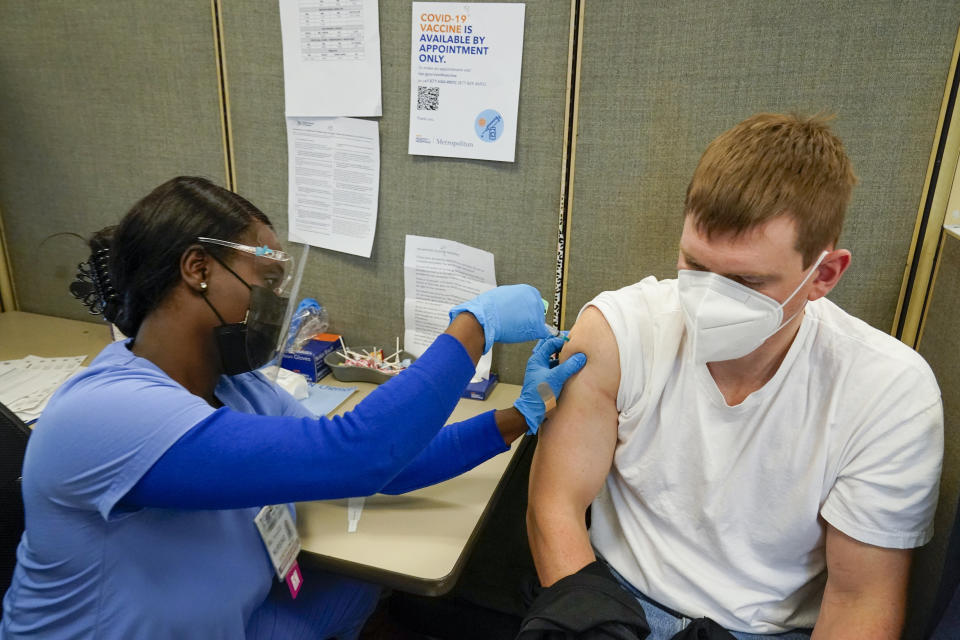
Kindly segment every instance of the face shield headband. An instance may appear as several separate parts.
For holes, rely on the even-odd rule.
[[[278,355],[281,340],[284,335],[283,326],[290,314],[291,292],[300,283],[293,276],[293,260],[287,253],[264,246],[256,247],[213,238],[199,237],[198,242],[218,245],[246,254],[256,261],[255,266],[263,284],[250,284],[214,253],[209,254],[250,290],[250,301],[244,322],[227,323],[204,293],[203,298],[222,324],[213,330],[220,355],[223,372],[227,375],[235,375],[259,368],[273,361]]]

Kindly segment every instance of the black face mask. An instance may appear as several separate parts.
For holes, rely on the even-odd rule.
[[[226,323],[204,294],[204,299],[220,320],[221,325],[214,328],[214,335],[220,355],[223,372],[227,375],[236,375],[262,367],[273,359],[280,339],[283,321],[288,301],[267,288],[249,284],[220,260],[222,265],[243,283],[250,291],[250,303],[245,321],[238,323]]]

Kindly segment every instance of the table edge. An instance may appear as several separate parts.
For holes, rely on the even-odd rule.
[[[535,436],[523,436],[513,453],[511,458],[491,496],[464,545],[463,549],[449,572],[441,578],[428,578],[418,577],[305,550],[302,553],[302,561],[305,567],[338,573],[416,595],[433,596],[441,596],[447,594],[457,582],[469,558],[477,540],[492,511],[498,503],[509,480],[515,474],[523,453],[535,445]]]

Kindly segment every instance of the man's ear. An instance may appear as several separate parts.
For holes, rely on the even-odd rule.
[[[180,264],[180,269],[181,277],[187,286],[197,292],[202,292],[201,283],[206,281],[208,277],[209,265],[209,256],[200,245],[191,245],[184,252],[181,257]]]
[[[817,272],[812,281],[812,286],[807,297],[810,301],[826,296],[834,288],[849,265],[851,260],[851,252],[845,249],[836,249],[828,252],[817,268]]]

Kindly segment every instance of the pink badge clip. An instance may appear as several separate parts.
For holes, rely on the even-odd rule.
[[[286,576],[285,581],[290,591],[292,598],[295,599],[300,591],[303,581],[302,575],[297,562],[294,563]]]

